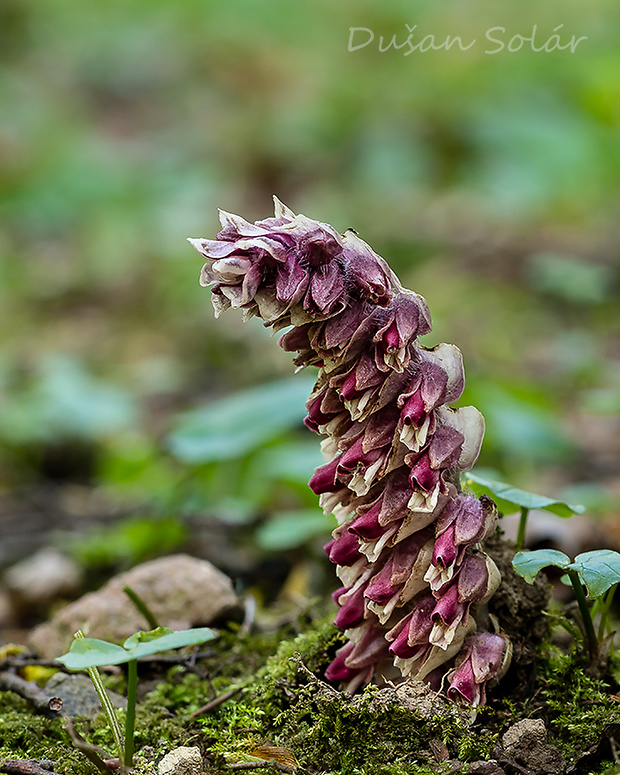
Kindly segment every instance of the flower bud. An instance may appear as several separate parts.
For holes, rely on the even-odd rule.
[[[507,643],[502,637],[488,633],[479,633],[468,638],[465,644],[464,653],[457,661],[457,667],[447,674],[446,679],[448,685],[447,692],[449,697],[462,699],[475,706],[485,703],[485,686],[488,681],[499,674],[502,666],[502,657],[507,647]]]

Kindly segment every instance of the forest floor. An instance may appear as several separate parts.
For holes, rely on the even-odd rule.
[[[329,621],[332,615],[320,601],[254,610],[246,604],[245,616],[217,622],[218,638],[201,647],[182,654],[149,657],[140,661],[136,737],[136,773],[188,772],[222,775],[239,769],[319,775],[407,775],[432,773],[482,775],[582,775],[620,773],[620,700],[617,659],[588,666],[582,650],[557,635],[553,614],[542,614],[550,589],[544,580],[531,587],[502,569],[507,580],[494,599],[495,612],[507,625],[516,650],[512,666],[498,685],[489,687],[487,704],[475,711],[447,701],[420,683],[383,681],[351,697],[323,681],[324,670],[345,638]],[[47,702],[55,690],[45,690],[45,681],[61,667],[25,649],[5,647],[0,651],[0,752],[0,772],[34,775],[69,773],[88,775],[97,771],[76,735],[70,736],[72,728],[90,745],[103,748],[101,756],[114,766],[114,742],[105,715],[79,704],[65,704],[63,711],[50,710]],[[180,746],[196,748],[201,760],[187,769],[166,770],[166,755]],[[126,689],[126,676],[121,666],[102,669],[107,688],[122,695]],[[501,568],[503,544],[496,542],[489,548]],[[33,687],[42,684],[41,690],[24,691],[24,684]]]

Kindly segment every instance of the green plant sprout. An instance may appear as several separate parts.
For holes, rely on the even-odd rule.
[[[492,480],[473,471],[469,471],[463,478],[463,484],[474,492],[477,496],[486,495],[491,496],[501,514],[508,514],[520,509],[520,519],[516,542],[517,551],[522,550],[525,542],[525,535],[528,515],[530,510],[535,509],[544,510],[554,513],[566,519],[574,514],[583,514],[586,508],[581,505],[572,505],[559,500],[536,494],[516,488],[509,484],[499,481]]]
[[[81,631],[76,632],[69,652],[56,659],[71,670],[87,670],[101,701],[102,706],[107,717],[117,746],[121,763],[125,767],[132,767],[134,750],[134,735],[137,691],[137,662],[140,657],[145,657],[173,649],[201,644],[217,637],[217,633],[209,628],[197,628],[180,631],[174,631],[162,626],[148,632],[140,631],[129,637],[122,646],[99,639],[85,638]],[[102,666],[123,664],[128,663],[127,686],[127,708],[124,739],[116,713],[108,697],[97,668]]]
[[[550,549],[517,552],[513,560],[513,566],[516,572],[528,582],[532,584],[540,569],[551,566],[564,570],[573,588],[579,608],[591,663],[595,663],[599,657],[599,645],[608,626],[608,615],[615,590],[620,580],[620,553],[606,549],[590,551],[577,555],[573,562],[561,551]],[[598,613],[600,617],[598,635],[594,627],[594,617]],[[595,603],[591,612],[586,597],[586,592]]]

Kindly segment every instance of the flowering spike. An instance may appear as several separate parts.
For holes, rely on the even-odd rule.
[[[275,330],[289,329],[279,338],[282,349],[297,353],[293,361],[298,368],[318,367],[318,381],[307,403],[306,426],[326,437],[321,446],[326,462],[316,470],[309,483],[327,514],[333,512],[339,524],[325,548],[344,586],[333,594],[339,609],[335,620],[349,638],[326,671],[326,679],[343,684],[351,692],[371,680],[382,660],[392,660],[404,675],[427,681],[450,696],[476,705],[484,702],[486,681],[498,676],[503,656],[511,647],[506,638],[478,631],[478,608],[487,602],[500,583],[500,571],[478,545],[495,530],[497,512],[491,500],[463,494],[458,488],[459,472],[470,468],[478,456],[484,433],[484,417],[473,407],[450,408],[465,389],[461,353],[454,345],[440,344],[428,349],[417,340],[432,329],[426,299],[403,286],[384,260],[350,229],[340,236],[331,226],[294,213],[274,196],[274,217],[253,223],[221,210],[222,229],[215,239],[190,239],[191,244],[206,260],[200,283],[211,286],[216,317],[229,307],[240,307],[246,318],[256,315]]]

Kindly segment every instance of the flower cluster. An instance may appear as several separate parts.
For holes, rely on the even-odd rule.
[[[471,467],[478,456],[484,432],[484,417],[473,407],[449,408],[463,394],[464,376],[461,355],[455,345],[441,344],[429,349],[417,341],[432,328],[425,298],[402,287],[385,261],[350,229],[341,235],[330,226],[293,213],[276,199],[275,216],[252,224],[233,214],[221,212],[222,229],[215,240],[189,240],[207,260],[200,283],[211,286],[216,317],[227,307],[241,308],[247,318],[255,314],[276,330],[287,329],[279,341],[284,350],[296,352],[295,365],[318,367],[318,379],[307,404],[307,426],[325,437],[321,446],[326,461],[309,481],[326,513],[333,513],[339,523],[326,550],[343,585],[333,596],[339,608],[335,622],[349,637],[326,672],[326,677],[353,691],[392,663],[405,675],[428,681],[433,687],[473,704],[484,702],[485,684],[499,673],[509,646],[504,636],[479,631],[476,616],[497,588],[501,575],[492,560],[478,546],[495,529],[497,514],[493,501],[461,493],[458,473]]]

